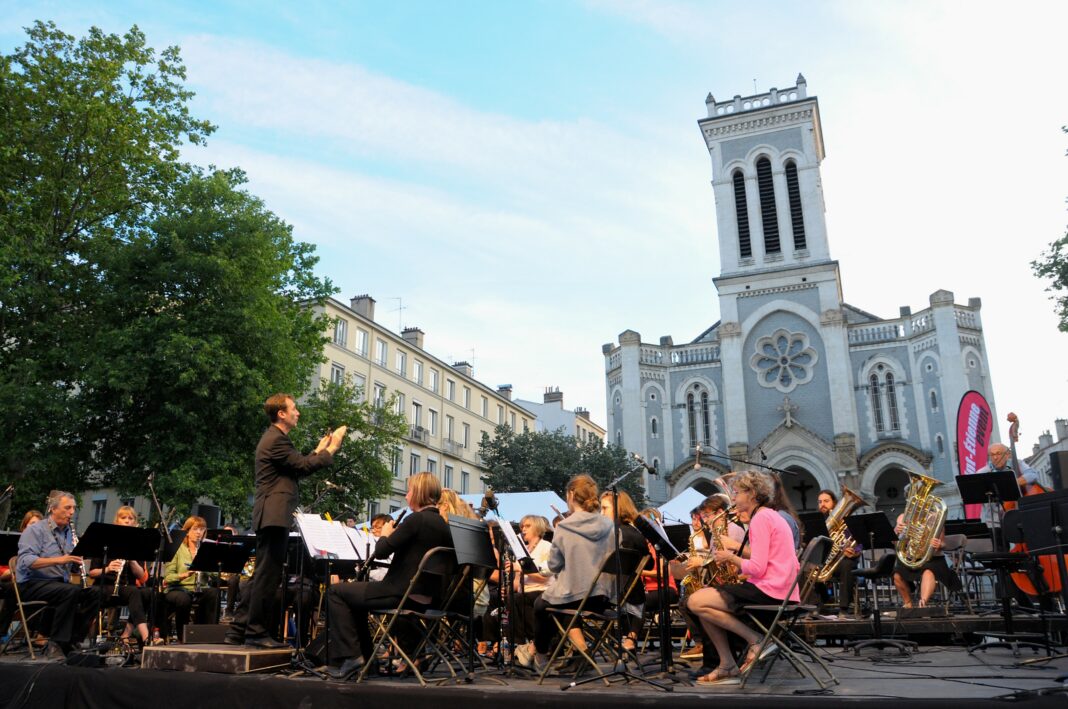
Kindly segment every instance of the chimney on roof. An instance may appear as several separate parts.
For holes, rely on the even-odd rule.
[[[511,384],[506,384],[502,385],[498,385],[497,390],[499,395],[510,401],[511,401],[512,397],[512,392],[513,388]]]
[[[473,367],[466,361],[461,361],[453,363],[452,367],[459,372],[468,377],[473,378]]]
[[[561,392],[558,387],[546,387],[543,397],[543,403],[547,403],[560,402],[562,407],[563,395]]]
[[[1055,427],[1057,439],[1058,442],[1068,439],[1068,420],[1062,418],[1055,420]]]
[[[425,333],[419,327],[407,327],[403,329],[401,334],[402,338],[412,346],[419,349],[423,349],[423,345]]]
[[[1042,433],[1039,437],[1039,445],[1041,449],[1047,448],[1053,445],[1053,438],[1049,430]]]
[[[360,315],[370,320],[374,320],[375,299],[367,294],[363,294],[353,297],[350,302],[351,309]]]
[[[580,417],[587,421],[590,421],[590,415],[589,410],[581,407],[576,407],[574,411],[575,414]]]

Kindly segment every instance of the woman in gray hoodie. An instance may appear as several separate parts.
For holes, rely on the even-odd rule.
[[[613,521],[599,514],[600,505],[597,485],[589,475],[578,475],[571,479],[566,488],[566,498],[570,514],[555,527],[548,565],[554,576],[547,588],[535,604],[535,661],[538,666],[545,666],[555,627],[548,611],[549,607],[576,608],[597,577],[593,593],[586,607],[596,613],[605,609],[614,590],[612,576],[599,574],[603,562],[614,550]],[[569,636],[573,644],[585,651],[585,643],[580,629],[575,628]]]

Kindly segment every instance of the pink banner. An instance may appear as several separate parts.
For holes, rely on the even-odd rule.
[[[957,448],[958,468],[961,475],[972,474],[987,465],[987,454],[993,422],[990,408],[984,397],[980,393],[973,390],[966,393],[962,398],[958,408],[957,421]],[[979,518],[983,507],[978,504],[965,505],[965,515],[969,518]]]

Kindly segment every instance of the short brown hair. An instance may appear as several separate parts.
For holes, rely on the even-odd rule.
[[[420,472],[408,478],[408,488],[412,493],[412,504],[420,507],[435,506],[441,501],[442,488],[439,481],[431,472]]]
[[[44,515],[39,511],[35,509],[27,511],[22,520],[20,527],[20,532],[25,530],[34,520],[35,516],[39,520],[44,518]]]
[[[264,410],[272,424],[277,422],[279,413],[287,409],[289,401],[294,399],[291,395],[284,393],[276,393],[267,398],[264,404]]]
[[[583,474],[572,477],[567,484],[565,491],[565,496],[567,492],[573,493],[575,504],[581,509],[588,512],[597,512],[599,504],[598,488],[596,482],[588,475]]]
[[[193,515],[187,518],[182,528],[184,532],[196,527],[202,527],[207,528],[207,524],[205,518]]]
[[[550,527],[549,522],[544,516],[534,515],[525,515],[520,522],[520,527],[524,523],[530,523],[536,535],[540,538],[544,538]]]
[[[714,493],[705,498],[699,505],[697,509],[699,513],[704,512],[720,511],[729,507],[731,503],[724,493]]]
[[[771,478],[767,475],[753,471],[747,471],[738,475],[737,479],[732,483],[735,490],[743,490],[749,492],[760,506],[767,506],[772,499],[774,492],[774,484]]]
[[[632,498],[624,491],[617,492],[618,504],[618,516],[619,522],[626,524],[633,524],[638,515],[637,509],[633,502]],[[605,491],[601,496],[602,503],[606,499],[612,499],[612,491]]]

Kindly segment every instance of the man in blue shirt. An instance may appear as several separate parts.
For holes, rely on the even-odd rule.
[[[54,610],[49,636],[50,644],[46,654],[53,657],[66,656],[77,642],[84,638],[99,605],[99,595],[70,582],[72,564],[80,564],[83,560],[79,557],[71,555],[74,545],[71,523],[76,509],[76,502],[73,494],[54,490],[49,496],[46,517],[27,527],[20,537],[16,571],[20,594],[24,601],[34,600],[47,602]]]

